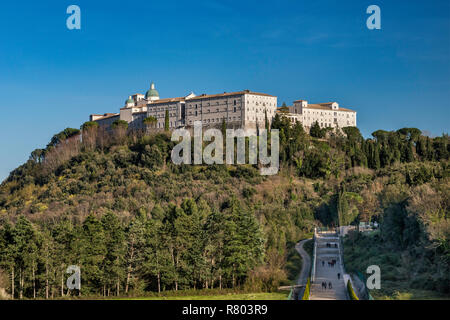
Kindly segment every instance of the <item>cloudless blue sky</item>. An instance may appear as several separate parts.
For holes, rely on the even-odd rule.
[[[338,101],[341,106],[356,109],[359,130],[367,137],[376,129],[394,130],[403,127],[417,127],[436,136],[448,131],[450,90],[450,0],[418,1],[397,0],[393,1],[327,1],[323,0],[231,1],[208,0],[174,1],[89,1],[83,0],[61,1],[42,1],[3,1],[0,5],[0,182],[13,169],[27,160],[31,151],[45,146],[53,135],[67,127],[79,128],[91,113],[118,112],[129,94],[146,92],[152,79],[162,98],[186,95],[192,90],[197,94],[250,89],[278,96],[279,105],[301,98],[313,102]],[[66,9],[71,3],[81,7],[81,30],[67,30],[66,25]],[[376,3],[381,9],[381,30],[368,30],[366,26],[366,7]]]

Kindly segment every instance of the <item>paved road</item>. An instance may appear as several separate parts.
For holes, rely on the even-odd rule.
[[[319,234],[316,239],[317,243],[316,256],[316,273],[315,282],[312,284],[310,294],[310,300],[346,300],[347,298],[346,290],[343,278],[343,271],[341,267],[339,249],[339,242],[336,234],[330,233],[328,234]],[[333,260],[336,260],[336,264],[332,267],[327,264]],[[327,289],[322,288],[322,282],[327,282]],[[329,289],[328,285],[331,281],[332,289]],[[340,273],[340,279],[337,278],[337,273]],[[327,247],[326,243],[330,243],[330,247]],[[335,243],[337,247],[335,249]]]
[[[312,239],[305,239],[296,244],[295,248],[302,258],[302,269],[300,273],[299,277],[297,281],[297,284],[302,285],[306,285],[310,270],[311,266],[311,260],[309,254],[304,250],[303,245],[308,241]]]

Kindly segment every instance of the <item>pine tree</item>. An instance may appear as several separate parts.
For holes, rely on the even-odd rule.
[[[101,220],[104,232],[105,239],[106,253],[103,264],[104,283],[107,285],[108,290],[115,287],[116,295],[120,296],[120,284],[124,276],[123,268],[125,259],[125,234],[121,223],[116,215],[111,212],[109,212],[103,216]]]
[[[171,261],[169,252],[166,247],[164,242],[162,221],[158,219],[149,219],[145,225],[145,245],[143,253],[142,271],[147,275],[156,278],[157,291],[160,293],[162,288],[163,276],[170,267]]]
[[[56,252],[55,247],[55,242],[50,229],[45,229],[42,233],[42,244],[40,253],[41,255],[42,262],[44,266],[44,274],[43,276],[45,284],[44,283],[45,289],[45,300],[50,298],[51,287],[54,283],[54,278],[51,276],[56,272],[57,268],[55,264],[56,259],[55,252]]]
[[[226,219],[225,213],[221,211],[213,211],[208,217],[206,223],[206,232],[205,255],[210,267],[209,271],[211,288],[213,288],[215,281],[219,281],[218,287],[222,290],[223,284],[224,268],[223,270],[224,253],[225,229],[224,227]]]
[[[86,284],[85,287],[89,288],[96,291],[100,288],[102,288],[102,295],[106,295],[106,282],[104,271],[102,267],[107,251],[105,240],[105,233],[102,224],[94,215],[90,214],[85,220],[82,227],[82,264],[81,266]]]
[[[143,253],[145,249],[146,237],[145,221],[144,217],[139,217],[131,220],[126,230],[126,254],[125,256],[126,272],[125,293],[128,293],[133,280],[136,276],[139,271],[143,261],[144,261],[144,257]]]
[[[69,265],[76,264],[81,267],[81,259],[83,243],[83,238],[79,236],[82,232],[81,227],[75,228],[71,222],[72,221],[64,220],[52,226],[51,235],[53,239],[53,265],[50,271],[52,271],[49,281],[50,288],[49,289],[53,298],[53,286],[59,286],[60,290],[60,295],[64,297],[64,281],[66,274],[66,269]]]
[[[35,282],[34,275],[35,267],[37,256],[37,237],[36,230],[28,219],[23,216],[20,216],[13,230],[13,240],[15,248],[15,264],[17,268],[19,279],[19,298],[22,299],[25,288],[25,282],[28,278],[32,278],[31,281]]]
[[[321,138],[323,137],[323,132],[319,125],[317,121],[311,126],[310,130],[310,134],[312,137]]]
[[[234,198],[231,200],[229,213],[223,226],[224,230],[224,253],[223,266],[224,272],[231,281],[231,286],[234,288],[240,281],[244,279],[248,271],[255,267],[261,260],[263,253],[263,242],[261,232],[255,219],[252,214],[243,210],[238,200]]]
[[[16,258],[18,253],[16,244],[14,240],[14,227],[10,224],[6,222],[0,230],[0,267],[1,267],[10,272],[11,288],[10,287],[11,297],[13,300],[15,297],[15,282],[17,270],[16,265]]]

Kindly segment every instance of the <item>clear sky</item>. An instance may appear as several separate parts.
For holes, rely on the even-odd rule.
[[[358,126],[367,138],[376,129],[392,130],[404,127],[417,127],[436,136],[449,131],[450,71],[450,0],[418,1],[405,0],[385,1],[266,0],[248,1],[193,0],[189,1],[89,1],[3,1],[0,5],[0,120],[0,182],[13,169],[28,159],[31,150],[45,146],[53,135],[67,127],[79,128],[91,113],[119,112],[129,94],[145,92],[153,79],[162,98],[187,95],[191,90],[198,94],[250,89],[278,96],[279,105],[301,99],[316,102],[338,101],[341,106],[356,109]],[[366,26],[366,8],[373,3],[381,7],[381,30],[368,30]],[[75,4],[81,8],[81,30],[67,30],[67,6]]]

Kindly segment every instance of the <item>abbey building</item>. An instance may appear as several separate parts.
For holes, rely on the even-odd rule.
[[[160,99],[159,94],[153,82],[145,95],[139,93],[129,96],[124,105],[118,113],[107,113],[102,115],[94,114],[90,115],[90,121],[96,121],[101,126],[109,127],[115,120],[123,120],[129,123],[129,129],[146,129],[146,124],[143,120],[152,116],[153,121],[152,126],[157,129],[164,129],[167,110],[168,116],[169,129],[193,127],[194,121],[201,121],[204,127],[215,127],[220,128],[225,120],[227,128],[241,128],[247,131],[255,131],[257,127],[264,128],[266,115],[270,124],[277,113],[288,118],[293,122],[299,121],[307,131],[316,122],[322,127],[340,128],[350,126],[356,126],[356,112],[346,108],[341,108],[337,102],[310,104],[305,100],[296,100],[291,107],[277,108],[277,96],[245,90],[236,92],[227,92],[216,94],[206,94],[196,95],[192,92],[186,96]]]

